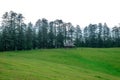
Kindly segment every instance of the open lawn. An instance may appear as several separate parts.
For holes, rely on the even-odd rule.
[[[43,49],[39,50],[23,51],[1,52],[0,53],[0,80],[120,80],[120,48],[73,48],[71,49]]]

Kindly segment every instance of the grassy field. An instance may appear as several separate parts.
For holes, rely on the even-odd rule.
[[[23,51],[1,52],[0,53],[0,80],[120,80],[120,48],[80,48],[76,48],[74,49],[43,49],[39,50]]]

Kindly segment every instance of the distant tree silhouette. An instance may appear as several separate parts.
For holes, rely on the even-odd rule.
[[[2,17],[2,22],[0,28],[0,51],[26,50],[36,49],[47,48],[58,48],[75,46],[78,47],[96,47],[100,48],[109,47],[120,47],[120,27],[116,26],[111,29],[108,27],[106,23],[102,24],[103,23],[95,24],[90,24],[87,26],[82,30],[81,29],[79,25],[78,25],[74,27],[71,22],[66,23],[61,20],[57,19],[54,21],[49,21],[46,19],[45,18],[39,19],[36,21],[35,25],[30,22],[31,23],[25,24],[24,22],[24,18],[22,14],[11,11],[9,12],[5,12]]]

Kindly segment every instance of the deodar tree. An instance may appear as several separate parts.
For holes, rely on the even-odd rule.
[[[35,24],[34,24],[31,22],[27,24],[24,21],[25,17],[20,13],[16,13],[16,12],[11,11],[9,12],[5,12],[2,17],[2,20],[0,28],[0,51],[4,51],[23,50],[39,49],[44,48],[61,48],[67,46],[73,46],[75,45],[77,47],[101,47],[99,48],[106,47],[120,47],[120,27],[118,26],[116,26],[111,29],[108,27],[106,23],[102,24],[103,23],[95,24],[90,24],[83,29],[81,29],[79,25],[75,26],[75,28],[71,22],[64,22],[63,20],[57,19],[54,21],[48,21],[48,20],[44,18],[40,19],[37,20]]]

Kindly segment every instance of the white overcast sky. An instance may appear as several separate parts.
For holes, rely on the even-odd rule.
[[[34,23],[39,19],[44,18],[48,19],[49,21],[57,19],[61,19],[66,22],[70,22],[74,24],[73,25],[79,24],[82,28],[83,27],[91,23],[97,23],[101,22],[102,23],[106,22],[109,25],[107,26],[113,27],[114,25],[118,25],[120,22],[120,0],[0,0],[0,16],[3,17],[1,16],[5,13],[4,12],[14,11],[18,13],[22,13],[25,18],[25,22],[28,23],[30,21]],[[1,22],[1,18],[0,19]]]

